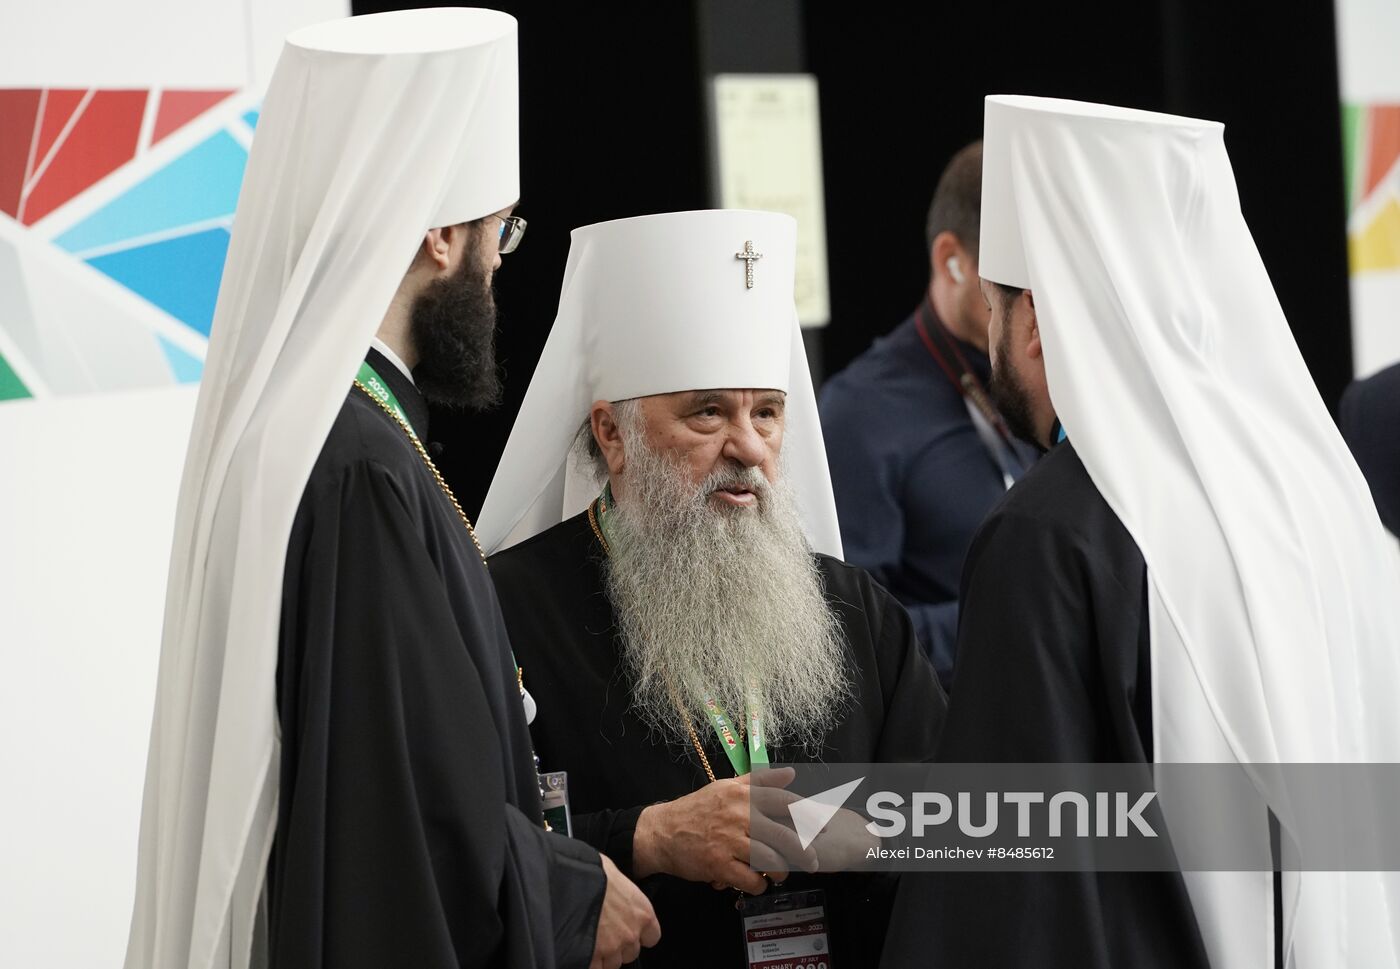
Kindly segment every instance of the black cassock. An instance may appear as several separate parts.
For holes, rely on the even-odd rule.
[[[936,759],[943,762],[1149,763],[1152,756],[1150,656],[1145,563],[1135,543],[1095,487],[1070,442],[1053,447],[992,511],[972,541],[962,578],[962,605],[949,713]],[[1178,873],[952,872],[905,874],[891,921],[884,966],[948,969],[1106,969],[1119,967],[1189,969],[1208,965],[1183,879]]]
[[[609,855],[626,874],[632,871],[632,834],[643,807],[689,794],[709,782],[693,749],[659,743],[633,711],[601,568],[604,554],[584,514],[491,558],[491,568],[511,638],[541,712],[530,727],[544,770],[567,770],[575,835]],[[932,756],[947,702],[917,641],[906,610],[862,570],[825,556],[818,557],[827,597],[835,605],[847,638],[858,700],[828,736],[822,758],[826,762],[919,762]],[[735,894],[662,874],[638,882],[652,901],[663,932],[660,945],[641,954],[639,966],[729,969],[746,966]],[[892,876],[864,874],[808,875],[794,873],[780,890],[820,887],[826,890],[833,966],[848,969],[877,964],[895,884]],[[703,738],[716,777],[733,776],[728,760],[712,734]],[[769,752],[773,763],[806,759],[780,748]]]
[[[307,484],[288,543],[277,688],[282,747],[278,819],[267,890],[271,965],[297,969],[369,967],[585,966],[591,954],[605,882],[597,855],[587,844],[544,831],[530,744],[508,640],[490,580],[464,525],[398,423],[356,388],[343,405]],[[373,350],[369,362],[395,393],[415,428],[426,433],[427,407],[410,382]]]

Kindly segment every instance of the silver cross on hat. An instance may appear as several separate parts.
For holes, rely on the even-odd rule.
[[[745,260],[746,280],[746,288],[751,290],[754,286],[754,262],[762,258],[762,254],[755,251],[752,240],[746,240],[743,250],[735,254],[735,258]]]

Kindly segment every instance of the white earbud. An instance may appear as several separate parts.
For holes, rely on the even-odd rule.
[[[955,256],[949,258],[946,263],[949,273],[956,283],[961,284],[966,280],[961,270],[958,258]]]

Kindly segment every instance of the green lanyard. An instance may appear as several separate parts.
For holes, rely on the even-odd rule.
[[[754,766],[767,766],[769,760],[760,717],[751,709],[748,719],[748,744],[739,742],[733,723],[726,712],[711,695],[702,699],[706,713],[719,740],[735,771],[736,777],[748,774]]]
[[[747,775],[754,766],[766,766],[770,763],[761,718],[755,705],[751,704],[747,720],[748,734],[747,745],[739,740],[739,733],[730,717],[713,696],[702,696],[702,703],[713,729],[737,776]],[[609,483],[594,504],[596,510],[595,519],[607,553],[612,537],[605,526],[614,503]]]
[[[394,411],[416,441],[417,435],[405,412],[390,388],[367,362],[362,363],[356,376],[356,381]]]

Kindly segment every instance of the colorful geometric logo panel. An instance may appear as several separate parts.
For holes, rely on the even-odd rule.
[[[0,89],[0,237],[0,357],[0,401],[196,381],[200,377],[240,185],[257,116],[256,101],[229,90]]]
[[[193,328],[207,339],[212,323],[219,284],[230,238],[228,228],[220,227],[133,246],[88,259],[88,263]]]
[[[1400,104],[1366,105],[1344,105],[1344,139],[1349,213],[1348,226],[1351,271],[1355,273],[1400,270]]]

